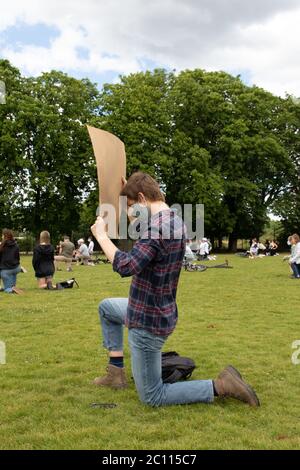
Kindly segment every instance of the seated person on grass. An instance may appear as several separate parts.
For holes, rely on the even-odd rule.
[[[147,212],[148,220],[141,232],[141,237],[129,253],[118,250],[108,237],[104,220],[99,216],[92,228],[92,232],[106,255],[113,265],[113,269],[123,277],[133,276],[129,298],[111,298],[103,300],[99,306],[99,312],[105,348],[109,351],[109,362],[106,375],[95,379],[94,384],[100,387],[127,388],[127,383],[123,359],[123,327],[125,323],[128,328],[132,373],[141,402],[154,406],[194,403],[198,402],[209,403],[213,402],[215,396],[236,398],[253,406],[259,406],[259,401],[253,389],[245,383],[238,371],[230,365],[226,367],[215,380],[199,380],[164,384],[162,380],[161,351],[166,341],[176,327],[178,312],[176,302],[177,287],[186,248],[185,228],[182,219],[173,212],[168,206],[157,182],[147,174],[139,172],[132,175],[124,186],[121,195],[127,197],[128,208],[133,206],[141,212]]]
[[[80,263],[84,265],[88,265],[90,258],[89,251],[84,239],[80,239],[79,241],[78,239],[78,249],[76,253],[76,257],[77,265],[81,264]]]
[[[270,254],[271,256],[275,256],[277,255],[278,245],[275,240],[272,240],[269,247],[270,249]]]
[[[72,264],[73,254],[75,250],[75,245],[71,242],[69,237],[65,235],[62,242],[60,244],[60,248],[59,255],[55,257],[55,266],[57,271],[59,271],[59,264],[60,262],[64,262],[66,266],[67,271],[70,272],[72,271]]]
[[[186,245],[186,249],[184,257],[185,257],[186,261],[195,261],[196,259],[196,257],[191,248],[191,242],[189,241],[187,241]]]
[[[38,287],[41,289],[53,289],[52,281],[55,270],[54,261],[54,248],[51,244],[50,235],[48,231],[42,231],[40,237],[39,244],[34,247],[33,257],[32,264],[35,271],[35,275],[38,281]]]
[[[199,255],[199,259],[201,260],[205,260],[208,258],[209,252],[209,246],[207,238],[203,238],[200,243]]]
[[[252,240],[252,243],[250,249],[250,258],[252,259],[257,258],[259,249],[259,245],[257,240],[256,238]]]
[[[18,245],[15,239],[12,231],[8,229],[4,229],[2,236],[2,241],[0,245],[0,277],[2,281],[3,285],[3,292],[8,293],[22,294],[22,290],[16,287],[17,279],[18,274],[25,271],[20,265],[20,254]]]

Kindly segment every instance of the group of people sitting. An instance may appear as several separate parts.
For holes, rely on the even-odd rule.
[[[193,261],[197,260],[201,261],[209,259],[211,250],[212,250],[212,245],[209,239],[205,238],[202,239],[197,241],[187,240],[186,247],[185,256],[185,260],[188,261]]]
[[[248,257],[252,259],[259,257],[269,256],[273,256],[277,255],[278,245],[275,240],[270,241],[266,239],[265,245],[256,238],[253,238],[250,245],[250,250],[246,253],[250,256]]]
[[[55,250],[51,243],[50,233],[47,230],[40,233],[39,241],[33,251],[32,265],[34,269],[39,289],[54,289],[52,282],[55,271],[61,271],[60,263],[64,263],[68,272],[72,272],[72,264],[74,260],[79,264],[85,265],[92,264],[92,258],[94,251],[94,243],[92,237],[89,238],[89,245],[87,246],[84,239],[78,240],[78,249],[76,250],[74,245],[68,236],[64,236],[59,245],[59,253],[55,256]],[[20,264],[20,252],[18,244],[11,230],[4,229],[0,246],[0,276],[3,286],[1,290],[7,293],[23,294],[23,291],[16,286],[17,282],[17,275],[22,272],[27,272]]]
[[[55,263],[56,271],[60,271],[59,264],[62,262],[66,264],[67,270],[68,272],[72,271],[72,262],[76,261],[78,266],[79,264],[86,265],[93,265],[93,257],[95,244],[91,236],[88,240],[88,245],[86,244],[84,239],[77,240],[78,248],[76,251],[74,244],[70,240],[69,236],[64,236],[63,240],[59,244],[57,247],[58,254],[55,257]]]

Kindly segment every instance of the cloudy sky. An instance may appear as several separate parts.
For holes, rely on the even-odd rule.
[[[198,67],[208,70],[225,70],[233,74],[240,74],[246,83],[261,86],[279,95],[290,93],[300,97],[300,0],[50,0],[8,0],[1,2],[0,23],[0,58],[7,58],[26,75],[36,75],[52,69],[59,69],[79,78],[87,77],[101,85],[105,82],[117,81],[118,75],[159,67],[179,70]]]

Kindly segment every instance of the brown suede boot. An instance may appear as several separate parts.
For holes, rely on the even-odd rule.
[[[223,398],[230,397],[234,398],[249,404],[251,406],[256,407],[260,406],[259,400],[255,392],[250,385],[243,381],[239,372],[231,366],[229,366],[220,373],[218,377],[214,382],[215,389],[219,397]]]
[[[224,369],[227,370],[238,377],[243,380],[241,373],[234,367],[231,365],[229,365]],[[223,371],[219,374],[221,375]]]
[[[96,378],[93,383],[97,386],[104,386],[118,389],[121,388],[125,388],[128,386],[125,373],[125,368],[120,368],[113,365],[109,364],[107,368],[107,373],[105,376]]]

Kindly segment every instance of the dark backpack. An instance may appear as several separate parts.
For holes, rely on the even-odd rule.
[[[192,373],[196,366],[193,360],[189,358],[179,356],[177,352],[163,352],[162,355],[162,379],[164,383],[174,383],[181,380],[186,380],[191,377]]]
[[[60,282],[56,284],[56,288],[59,290],[69,288],[73,288],[74,284],[79,288],[79,286],[77,282],[73,277],[72,279],[65,281]]]

